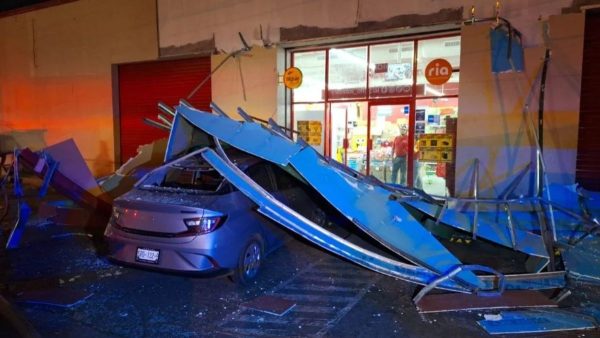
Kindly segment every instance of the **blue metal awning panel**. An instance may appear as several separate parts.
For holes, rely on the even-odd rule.
[[[205,149],[202,153],[203,158],[240,191],[258,205],[260,213],[300,235],[314,244],[352,261],[357,264],[381,273],[415,283],[425,285],[439,275],[425,268],[396,261],[366,250],[320,227],[288,207],[276,199],[235,166],[219,156],[212,149]],[[468,289],[450,280],[441,285],[440,288],[467,293]]]
[[[383,187],[367,183],[363,179],[354,177],[329,165],[321,157],[312,147],[306,147],[291,158],[290,162],[300,175],[337,209],[349,218],[362,230],[370,235],[391,250],[414,263],[425,267],[439,273],[443,273],[462,263],[453,255],[399,203],[391,198],[391,192]],[[456,277],[472,286],[481,287],[480,283],[476,276],[470,271],[462,271]]]
[[[481,327],[485,329],[487,333],[494,335],[500,334],[542,333],[575,330],[593,329],[597,327],[594,318],[589,316],[557,309],[533,309],[529,310],[509,311],[502,311],[497,318],[484,320],[477,322]]]
[[[256,123],[235,121],[181,105],[176,110],[180,114],[203,131],[235,147],[253,155],[280,165],[291,164],[301,176],[327,200],[361,229],[391,250],[414,263],[441,274],[451,270],[462,263],[441,244],[437,239],[409,214],[407,210],[397,202],[390,200],[390,190],[366,182],[360,178],[356,178],[326,163],[313,148],[300,145],[280,136]],[[455,278],[471,288],[481,288],[482,283],[472,271],[461,271]]]
[[[588,236],[574,246],[566,249],[562,254],[565,267],[569,275],[575,279],[596,283],[600,283],[600,237],[596,236]]]
[[[516,243],[515,250],[534,256],[548,258],[548,255],[543,243],[541,236],[515,228],[514,230]],[[512,244],[510,230],[504,225],[490,223],[481,218],[478,219],[477,236],[507,247],[512,248]],[[440,218],[441,222],[454,228],[468,232],[472,232],[472,228],[473,219],[464,214],[451,209],[446,209]],[[412,200],[405,203],[425,213],[434,218],[436,218],[442,207],[419,200]]]
[[[186,156],[193,156],[198,153],[226,179],[245,195],[258,205],[258,211],[262,214],[320,247],[371,270],[410,282],[423,285],[428,284],[440,275],[423,267],[396,261],[364,249],[320,227],[296,212],[272,196],[229,161],[217,155],[213,150],[206,148],[192,153]],[[564,286],[565,282],[564,273],[558,272],[546,273],[515,275],[509,275],[505,276],[506,289],[552,289]],[[460,292],[469,292],[469,289],[452,280],[447,280],[440,284],[437,288]],[[483,289],[492,289],[496,287],[497,279],[493,276],[480,276],[480,282]]]
[[[286,165],[290,157],[302,149],[301,146],[290,140],[282,137],[256,123],[238,121],[204,112],[180,104],[177,108],[177,114],[182,116],[190,122],[207,133],[239,149],[271,162],[281,165]]]

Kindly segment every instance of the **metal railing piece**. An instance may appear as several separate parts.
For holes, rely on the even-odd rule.
[[[165,113],[166,113],[171,116],[175,116],[175,111],[174,109],[163,102],[160,102],[156,105],[158,105],[158,109]]]
[[[479,160],[477,157],[474,162],[474,179],[473,188],[474,208],[475,208],[472,227],[472,238],[473,240],[477,239],[478,215],[479,211],[478,196],[479,171]]]

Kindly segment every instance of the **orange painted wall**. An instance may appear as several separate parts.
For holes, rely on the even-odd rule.
[[[155,0],[81,0],[70,3],[23,14],[0,19],[0,133],[40,129],[45,130],[45,142],[49,145],[70,138],[74,139],[89,166],[96,175],[104,175],[114,170],[113,100],[111,64],[157,59],[158,51]]]

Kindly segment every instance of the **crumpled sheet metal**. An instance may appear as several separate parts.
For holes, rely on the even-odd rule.
[[[596,328],[597,324],[593,317],[558,309],[534,309],[530,310],[508,311],[501,312],[496,316],[492,316],[486,315],[487,318],[478,322],[481,327],[485,329],[488,334],[495,335],[534,333],[543,333],[576,330],[588,330]]]
[[[179,129],[186,130],[188,124],[180,118],[183,118],[210,135],[217,137],[223,141],[239,149],[271,162],[285,166],[289,161],[290,157],[300,151],[303,147],[290,140],[282,137],[264,128],[260,124],[254,123],[244,123],[227,118],[200,111],[180,104],[178,107],[165,157],[166,160],[170,160],[188,144],[186,133],[180,133]]]
[[[211,149],[200,150],[204,159],[209,163],[226,179],[244,194],[259,206],[258,212],[291,230],[313,243],[327,250],[335,253],[369,269],[410,282],[424,285],[439,275],[425,268],[396,261],[366,250],[320,227],[280,202],[247,176],[234,165],[223,159]],[[449,281],[439,286],[444,289],[461,292],[468,292],[469,290],[453,281]]]
[[[515,228],[516,245],[514,249],[533,256],[547,258],[545,266],[548,262],[548,255],[540,235],[535,234]],[[482,219],[478,219],[477,236],[484,238],[498,244],[511,248],[512,246],[510,231],[507,227],[489,223]],[[473,220],[464,214],[451,209],[447,209],[440,219],[441,222],[450,226],[467,232],[471,232]],[[405,202],[409,205],[435,218],[441,207],[433,204],[418,200],[414,200]]]
[[[180,104],[177,108],[177,113],[205,132],[235,147],[253,155],[283,166],[291,164],[306,181],[337,209],[369,235],[391,250],[414,263],[440,274],[451,270],[462,263],[439,242],[435,237],[410,215],[404,207],[390,198],[390,191],[347,174],[327,164],[312,147],[305,147],[280,136],[256,123],[240,122],[197,110]],[[472,271],[462,271],[454,277],[467,288],[477,289],[483,286],[481,281]]]
[[[600,283],[600,238],[596,236],[588,236],[576,245],[575,246],[566,248],[562,254],[565,266],[569,276],[575,279],[593,283]]]
[[[207,148],[192,153],[186,156],[193,156],[198,153],[202,153],[203,158],[209,163],[227,180],[258,205],[258,212],[296,233],[316,245],[366,268],[390,276],[406,281],[422,285],[426,285],[439,276],[430,270],[425,268],[396,261],[364,249],[320,227],[296,212],[275,198],[253,181],[233,164],[217,155],[213,150]],[[564,273],[560,272],[517,275],[507,275],[505,279],[506,289],[552,289],[564,286]],[[467,292],[472,291],[452,280],[447,280],[439,285],[438,288],[458,292]],[[481,276],[480,278],[483,289],[494,289],[497,279],[493,276]]]

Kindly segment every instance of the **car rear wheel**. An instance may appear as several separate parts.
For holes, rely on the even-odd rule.
[[[249,285],[257,276],[261,266],[263,258],[263,247],[261,241],[256,238],[252,238],[245,246],[241,253],[238,261],[238,265],[232,276],[232,280],[236,283],[242,285]]]

